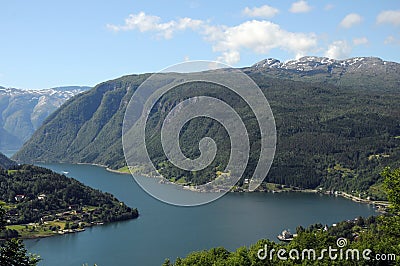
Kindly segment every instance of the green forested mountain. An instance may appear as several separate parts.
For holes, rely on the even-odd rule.
[[[265,181],[306,188],[324,187],[328,189],[374,193],[379,190],[380,172],[385,165],[396,167],[400,162],[400,110],[399,106],[400,64],[373,58],[351,59],[343,61],[327,61],[322,58],[307,57],[290,64],[258,64],[244,70],[260,87],[268,99],[275,117],[278,137],[275,160]],[[80,162],[104,164],[116,169],[125,166],[121,140],[121,129],[126,106],[135,90],[149,75],[132,75],[102,83],[89,91],[74,97],[52,114],[13,158],[21,162],[43,161],[48,162]],[[218,155],[210,167],[194,174],[177,169],[167,162],[160,145],[160,126],[167,113],[178,103],[185,99],[198,95],[209,95],[226,101],[238,111],[248,129],[251,146],[250,160],[244,176],[251,176],[258,160],[259,136],[257,121],[241,99],[224,88],[199,84],[181,86],[179,92],[175,89],[161,98],[151,113],[147,126],[147,146],[156,165],[172,179],[194,184],[204,183],[214,178],[217,170],[223,170],[229,155],[230,146],[225,130],[212,119],[197,118],[189,122],[180,135],[181,147],[186,157],[195,158],[199,155],[198,141],[205,136],[213,138],[218,146]]]
[[[123,157],[121,139],[121,130],[124,113],[127,102],[135,89],[144,81],[146,77],[133,75],[115,80],[102,83],[91,90],[74,97],[48,117],[43,126],[38,129],[32,137],[15,156],[19,161],[30,162],[36,161],[71,162],[77,162],[100,163],[114,167],[123,166]]]
[[[8,158],[8,157],[1,153],[0,154],[0,168],[7,169],[14,165],[16,165],[16,163]]]
[[[7,170],[0,168],[0,205],[5,207],[6,212],[5,216],[9,225],[15,225],[33,223],[42,223],[47,220],[48,224],[53,223],[57,225],[74,224],[80,224],[82,227],[96,223],[110,222],[135,218],[138,216],[138,211],[125,205],[109,193],[104,193],[98,190],[88,187],[76,180],[56,173],[48,169],[31,165],[19,165]]]

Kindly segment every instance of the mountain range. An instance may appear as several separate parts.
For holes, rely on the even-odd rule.
[[[59,87],[50,89],[32,90],[25,90],[21,89],[0,87],[0,150],[16,150],[20,148],[24,142],[28,140],[35,130],[39,128],[47,116],[59,107],[66,101],[73,96],[77,94],[90,89],[90,87],[68,86],[70,87]]]
[[[278,138],[275,159],[265,182],[270,182],[305,188],[321,188],[361,192],[379,199],[380,173],[385,166],[400,166],[400,110],[399,106],[400,64],[371,57],[361,57],[344,60],[335,60],[317,57],[305,57],[285,63],[275,59],[266,59],[242,70],[256,82],[267,97],[275,117]],[[136,89],[150,74],[126,76],[101,83],[90,90],[75,96],[50,115],[44,123],[13,158],[20,162],[47,162],[98,163],[117,169],[126,166],[121,143],[122,124],[127,104]],[[198,141],[204,137],[211,137],[217,144],[220,155],[215,158],[212,165],[197,173],[192,173],[174,168],[162,153],[160,142],[160,129],[163,120],[176,104],[197,94],[225,98],[240,114],[250,133],[251,153],[245,176],[251,176],[258,161],[259,131],[254,116],[238,97],[221,87],[203,86],[193,87],[185,85],[163,97],[152,111],[149,120],[147,147],[158,169],[175,181],[193,184],[202,184],[215,178],[217,172],[223,170],[228,158],[230,145],[226,131],[212,119],[198,118],[191,121],[183,129],[180,138],[183,153],[191,159],[199,156]]]
[[[395,89],[399,87],[399,63],[386,61],[379,58],[373,57],[358,57],[342,60],[336,60],[323,57],[307,56],[296,60],[291,60],[286,62],[282,62],[276,59],[271,58],[260,61],[248,69],[252,72],[258,71],[276,78],[277,77],[294,80],[316,82],[325,82],[331,84],[337,85],[342,87],[347,86],[351,87],[358,86],[364,89]],[[384,78],[384,85],[382,85],[382,78]]]

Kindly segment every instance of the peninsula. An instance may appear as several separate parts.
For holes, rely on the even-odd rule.
[[[74,179],[56,173],[45,168],[29,165],[16,165],[6,170],[0,167],[0,203],[6,211],[7,229],[2,232],[1,238],[17,237],[30,238],[43,237],[83,231],[85,227],[119,221],[137,218],[139,214],[137,209],[132,208],[121,202],[109,193],[104,193],[98,190],[86,186]]]

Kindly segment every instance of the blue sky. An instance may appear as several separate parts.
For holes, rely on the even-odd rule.
[[[338,59],[360,56],[376,56],[389,61],[400,62],[400,1],[325,1],[321,0],[297,1],[272,0],[268,1],[178,1],[84,0],[54,1],[46,0],[22,1],[0,0],[0,33],[1,38],[0,61],[0,86],[23,88],[46,88],[65,85],[92,85],[127,74],[153,72],[186,60],[218,60],[236,67],[249,66],[262,59],[272,57],[284,61],[305,55],[325,56]]]

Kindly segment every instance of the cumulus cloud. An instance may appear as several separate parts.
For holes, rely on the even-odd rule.
[[[356,45],[363,45],[368,43],[369,42],[367,38],[365,37],[362,37],[358,38],[354,38],[353,40],[353,44]]]
[[[250,17],[273,18],[276,14],[278,14],[279,10],[273,7],[266,5],[262,5],[264,6],[251,8],[247,7],[243,10],[243,14]]]
[[[217,61],[228,63],[226,64],[230,65],[234,64],[240,61],[240,54],[239,52],[235,50],[231,50],[231,51],[222,52],[221,57],[220,55],[217,59]]]
[[[121,31],[137,30],[141,32],[152,32],[167,39],[173,37],[174,32],[190,29],[202,35],[206,41],[210,43],[213,51],[219,53],[218,60],[225,62],[229,64],[234,64],[240,61],[240,54],[242,50],[249,50],[261,54],[267,54],[273,49],[279,49],[284,50],[298,57],[303,56],[312,51],[314,51],[317,45],[317,36],[313,33],[292,32],[284,30],[280,26],[269,21],[261,20],[255,20],[247,21],[238,25],[229,27],[224,25],[210,25],[209,22],[187,18],[165,22],[161,22],[161,18],[156,16],[146,15],[143,11],[138,14],[132,14],[125,20],[125,24],[121,26],[111,25],[106,25],[109,29],[116,32]]]
[[[379,24],[391,24],[395,26],[399,26],[400,24],[400,10],[386,10],[388,11],[383,11],[378,14],[376,21]]]
[[[351,52],[351,46],[346,42],[348,41],[339,40],[341,41],[335,41],[329,45],[328,49],[325,53],[325,57],[331,58],[334,59],[343,59],[348,58]]]
[[[289,10],[290,12],[295,13],[305,13],[311,11],[312,7],[308,5],[307,1],[301,0],[300,1],[294,2]]]
[[[195,29],[202,25],[203,22],[200,20],[196,20],[189,18],[182,18],[176,21],[174,20],[168,21],[170,22],[161,23],[161,17],[151,15],[147,15],[143,12],[136,14],[130,14],[125,20],[125,25],[119,25],[107,24],[107,28],[111,30],[116,32],[120,31],[137,30],[141,32],[145,32],[150,31],[155,32],[159,35],[167,39],[172,38],[174,32],[184,30],[189,28],[191,29]]]
[[[214,34],[215,38],[212,40],[213,44],[213,50],[222,53],[221,59],[230,64],[234,64],[240,60],[240,49],[249,49],[257,53],[266,54],[272,49],[277,48],[285,50],[294,54],[298,57],[305,55],[317,46],[317,36],[313,33],[299,33],[289,32],[283,29],[278,25],[268,21],[260,21],[254,20],[252,21],[248,21],[236,26],[219,29],[219,34]]]
[[[350,28],[356,25],[361,23],[363,19],[359,14],[353,13],[349,13],[351,14],[346,15],[340,23],[340,26],[344,28]]]

